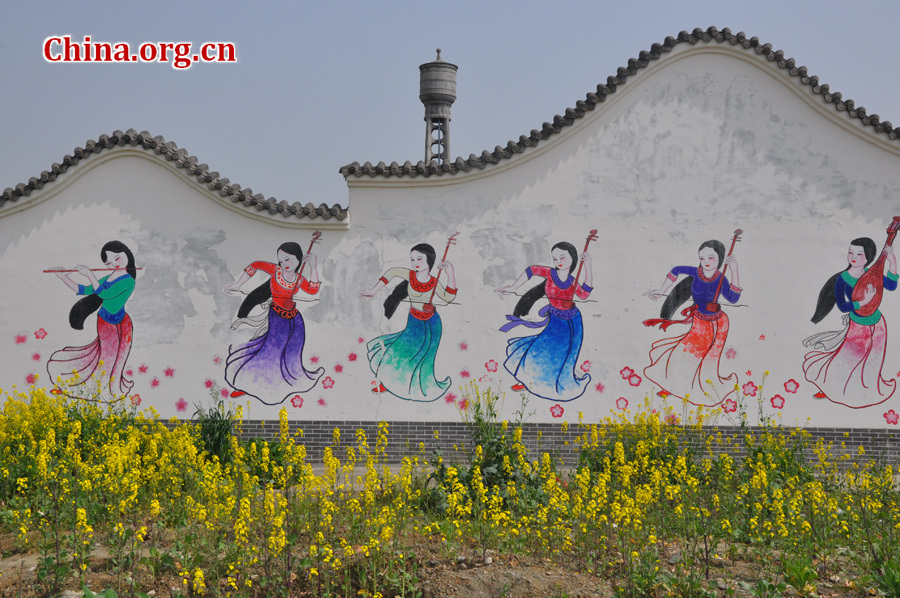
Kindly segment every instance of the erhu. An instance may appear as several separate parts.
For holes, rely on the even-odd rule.
[[[310,254],[315,244],[319,242],[322,236],[322,232],[317,230],[313,232],[311,240],[307,251],[307,255]],[[303,271],[305,267],[305,262],[303,262],[298,271],[296,280],[298,284],[300,283]],[[296,305],[295,301],[288,299],[284,303],[288,309],[294,309]]]
[[[433,305],[433,301],[437,287],[437,281],[435,281],[435,285],[432,290],[428,303],[423,305],[423,311],[430,313],[435,312],[435,306]],[[446,261],[446,260],[450,246],[457,243],[456,237],[459,235],[458,231],[448,238],[447,244],[441,262]],[[440,271],[437,276],[440,277]]]
[[[587,237],[583,253],[586,253],[591,242],[598,239],[597,229],[591,229]],[[583,264],[583,260],[579,260],[578,269],[576,273],[575,280],[576,290],[578,286],[578,281]]]
[[[883,281],[886,256],[883,249],[877,260],[858,280],[854,287],[851,299],[855,302],[863,300],[867,288],[870,284],[875,290],[875,294],[871,301],[855,311],[858,315],[864,317],[872,315],[879,308],[883,295]],[[895,216],[887,229],[887,239],[883,248],[891,247],[900,227],[900,216]]]

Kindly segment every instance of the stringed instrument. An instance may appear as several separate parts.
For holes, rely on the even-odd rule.
[[[864,317],[872,315],[879,307],[883,297],[883,282],[885,261],[887,257],[883,249],[879,257],[859,279],[853,289],[852,296],[852,301],[860,301],[864,299],[866,289],[870,284],[875,290],[875,294],[871,301],[856,311],[858,315]],[[900,216],[895,216],[886,231],[887,237],[884,248],[891,247],[900,227]]]
[[[423,305],[423,311],[431,313],[435,312],[435,306],[433,305],[433,301],[437,287],[437,280],[434,287],[432,290],[428,303]],[[458,231],[448,238],[447,244],[441,262],[447,261],[446,260],[450,246],[457,243],[456,237],[460,234]],[[440,271],[438,274],[438,279],[440,276]]]
[[[728,265],[723,262],[722,276],[720,277],[716,292],[713,300],[713,304],[718,304],[718,299],[720,295]],[[736,243],[742,241],[741,236],[743,233],[742,229],[736,229],[734,233],[729,251],[726,258],[731,256],[734,250]]]
[[[314,231],[307,251],[307,256],[311,253],[313,248],[315,244],[319,242],[322,236],[321,231]],[[305,267],[305,262],[303,262],[300,267],[298,271],[298,275],[297,280],[298,284],[301,280],[303,271]],[[292,300],[287,300],[285,303],[289,309],[295,309],[296,303]]]
[[[587,237],[583,253],[588,251],[589,244],[593,241],[598,239],[597,229],[591,229]],[[579,279],[583,264],[583,260],[579,260],[578,270],[576,271],[575,282],[575,287],[577,290],[578,284],[578,279]]]

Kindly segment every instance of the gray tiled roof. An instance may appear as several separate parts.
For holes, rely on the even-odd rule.
[[[321,218],[325,220],[334,219],[346,221],[349,211],[337,204],[330,207],[323,203],[317,207],[310,203],[303,205],[297,202],[291,204],[271,197],[267,199],[261,194],[254,194],[250,188],[242,189],[240,185],[233,184],[226,178],[221,177],[218,172],[210,171],[206,164],[200,164],[197,158],[189,155],[186,150],[178,148],[174,142],[167,142],[162,136],[153,136],[145,131],[139,133],[132,129],[124,132],[117,130],[111,135],[101,135],[96,141],[88,140],[84,146],[75,148],[72,155],[66,155],[61,162],[52,164],[51,168],[42,172],[39,177],[31,177],[27,183],[20,183],[13,188],[6,188],[0,196],[0,211],[7,202],[15,202],[21,197],[26,196],[52,182],[91,155],[120,146],[138,147],[163,157],[185,171],[199,185],[218,194],[234,203],[241,203],[248,208],[252,207],[259,211],[268,211],[271,215],[281,214],[284,218],[311,219]]]
[[[418,161],[415,165],[408,161],[401,165],[394,161],[390,165],[353,162],[338,169],[344,177],[410,177],[455,174],[485,167],[509,159],[568,127],[605,100],[608,95],[615,93],[618,87],[625,85],[628,78],[662,57],[680,44],[716,43],[737,46],[764,56],[780,70],[809,88],[837,111],[845,111],[850,118],[857,119],[874,133],[883,135],[892,140],[900,139],[900,128],[894,129],[890,122],[880,120],[877,114],[868,115],[864,107],[856,107],[852,100],[844,99],[840,93],[831,91],[827,84],[821,84],[818,77],[809,75],[805,66],[797,66],[794,59],[785,57],[781,50],[773,50],[771,44],[761,44],[756,37],[749,38],[742,32],[734,34],[727,27],[721,30],[711,27],[706,30],[696,28],[692,32],[682,31],[675,37],[667,37],[662,44],[654,43],[648,51],[641,51],[638,58],[629,59],[627,67],[619,67],[615,76],[608,77],[606,83],[597,85],[596,92],[588,93],[584,100],[578,100],[573,108],[566,108],[564,115],[555,115],[552,122],[545,122],[540,128],[509,142],[504,146],[496,146],[493,151],[484,150],[480,155],[471,154],[468,158],[457,157],[455,161],[442,163]]]

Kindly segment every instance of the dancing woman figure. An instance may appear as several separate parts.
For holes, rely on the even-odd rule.
[[[442,334],[442,322],[429,297],[437,296],[448,303],[453,302],[457,294],[455,274],[452,264],[445,260],[438,264],[438,278],[430,274],[436,260],[436,252],[431,245],[423,243],[414,246],[410,253],[411,268],[390,268],[371,288],[360,290],[357,295],[366,299],[371,298],[394,279],[401,280],[384,302],[384,314],[388,319],[392,316],[401,302],[408,299],[410,303],[406,326],[403,331],[381,336],[367,343],[369,365],[378,382],[374,394],[389,393],[405,400],[427,402],[436,400],[445,394],[451,383],[449,376],[439,381],[435,376],[435,361]],[[447,285],[442,285],[438,280],[441,271],[447,272]]]
[[[661,311],[661,318],[643,321],[646,326],[659,325],[664,332],[670,325],[691,323],[687,333],[653,342],[650,352],[650,365],[644,369],[644,376],[661,388],[660,395],[686,399],[694,405],[716,406],[735,391],[738,380],[736,372],[724,377],[719,373],[720,359],[726,343],[730,324],[729,318],[718,302],[720,296],[731,303],[737,303],[742,292],[737,261],[733,255],[725,256],[725,247],[720,241],[712,240],[702,243],[698,251],[699,266],[678,266],[671,269],[660,289],[644,293],[654,300],[667,297]],[[678,321],[670,320],[677,309],[690,298],[694,304],[681,312],[685,319]],[[730,282],[718,268],[723,264],[731,268],[732,278]],[[668,291],[681,275],[685,278],[667,296]]]
[[[250,313],[254,307],[261,305],[266,308],[266,317],[251,340],[236,348],[230,346],[225,371],[225,380],[233,388],[232,397],[249,395],[268,405],[280,404],[293,394],[306,392],[314,388],[324,372],[324,368],[310,371],[305,368],[303,358],[306,338],[305,323],[296,306],[294,296],[301,291],[309,295],[318,293],[320,286],[316,256],[310,252],[305,257],[298,243],[288,242],[278,247],[276,263],[256,261],[247,266],[239,279],[222,288],[226,295],[238,290],[259,270],[271,277],[247,295],[239,309],[234,327],[243,322],[253,323]],[[302,265],[309,265],[309,278],[303,277],[300,271]]]
[[[128,395],[134,383],[124,376],[126,362],[131,349],[133,329],[132,320],[125,310],[125,305],[135,289],[136,269],[133,253],[123,242],[113,240],[107,243],[101,248],[100,257],[110,273],[98,279],[92,270],[81,264],[74,269],[90,283],[79,285],[61,266],[50,269],[71,289],[83,297],[70,309],[69,320],[72,329],[82,330],[88,316],[97,311],[97,337],[88,346],[66,347],[53,353],[47,362],[47,371],[52,381],[67,395],[94,399],[85,384],[97,376],[103,377],[100,383],[103,394],[111,398]]]
[[[526,292],[517,303],[511,316],[506,317],[510,321],[499,330],[506,332],[521,325],[531,328],[542,328],[537,335],[509,339],[504,367],[517,380],[511,390],[529,392],[543,398],[559,402],[570,401],[583,395],[590,381],[590,375],[578,376],[575,370],[583,340],[583,325],[581,313],[575,304],[575,297],[586,300],[593,289],[592,282],[591,256],[585,251],[580,256],[586,272],[584,282],[579,284],[572,274],[579,257],[576,249],[571,243],[559,242],[551,248],[552,267],[531,265],[511,285],[499,287],[495,290],[501,298],[514,293],[528,280],[534,276],[545,278],[543,282]],[[545,319],[539,322],[526,321],[520,318],[529,313],[535,302],[546,296],[549,302],[538,314]]]
[[[820,389],[813,397],[854,408],[868,407],[884,402],[892,396],[896,389],[896,379],[886,380],[882,376],[887,338],[886,322],[880,310],[870,308],[876,300],[876,289],[873,283],[860,280],[874,260],[877,249],[875,242],[869,238],[858,238],[851,241],[848,252],[848,268],[829,278],[820,292],[815,313],[811,319],[815,323],[822,321],[836,306],[844,315],[844,330],[819,333],[804,340],[804,345],[815,349],[804,356],[803,369],[807,380]],[[896,291],[898,278],[897,261],[890,245],[886,245],[881,255],[888,269],[880,281],[884,291]],[[862,297],[854,301],[855,291],[861,291]]]

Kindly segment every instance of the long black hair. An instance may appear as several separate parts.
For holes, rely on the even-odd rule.
[[[687,276],[681,282],[674,287],[665,300],[661,309],[660,317],[664,319],[671,319],[680,306],[692,297],[691,288],[694,280],[693,276]],[[702,243],[698,249],[698,253],[706,248],[712,248],[718,256],[717,270],[721,266],[725,258],[725,248],[723,243],[717,240],[709,240]]]
[[[76,330],[82,330],[87,317],[99,309],[102,304],[102,299],[96,294],[91,294],[84,297],[75,303],[71,309],[69,315],[69,322],[71,327]],[[106,243],[102,248],[100,254],[101,259],[105,264],[108,252],[117,253],[124,253],[127,258],[126,273],[136,280],[136,269],[134,256],[130,249],[123,243],[117,240],[113,240]]]
[[[536,301],[545,296],[545,283],[540,283],[525,292],[514,308],[513,313],[514,317],[521,317],[528,314]],[[578,262],[578,254],[576,248],[571,244],[567,242],[559,242],[552,247],[551,251],[558,249],[562,249],[568,252],[572,260],[569,270],[570,276]]]
[[[836,300],[834,288],[837,278],[845,271],[850,269],[849,263],[847,268],[835,274],[829,278],[823,286],[819,293],[815,312],[811,319],[812,323],[818,323],[827,316],[836,304]],[[863,248],[867,262],[866,260],[865,268],[869,266],[875,258],[877,250],[877,246],[873,240],[867,237],[863,237],[852,240],[850,246],[859,246]]]
[[[253,308],[267,301],[271,298],[271,289],[270,282],[266,281],[249,293],[240,306],[237,315],[238,319],[247,317]],[[303,252],[301,246],[295,242],[286,242],[279,246],[278,250],[294,256],[298,259],[298,264],[295,272],[299,271],[303,256]]]
[[[408,281],[405,280],[396,286],[383,303],[384,313],[387,318],[391,318],[394,313],[401,302],[408,297]],[[411,248],[410,253],[414,251],[425,255],[429,273],[433,267],[436,260],[436,253],[434,248],[430,244],[424,243],[420,243]]]

